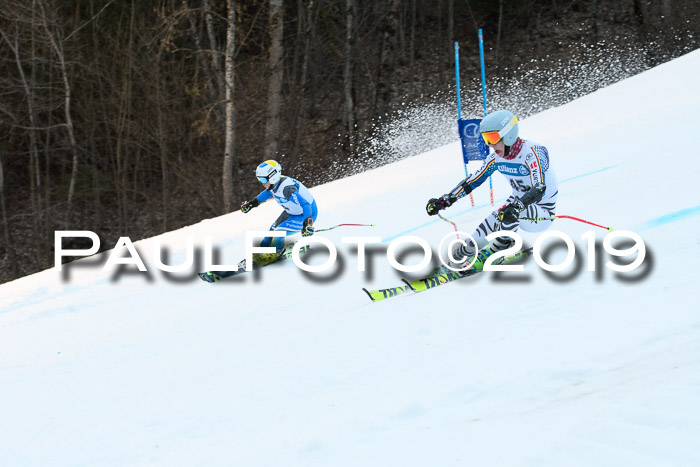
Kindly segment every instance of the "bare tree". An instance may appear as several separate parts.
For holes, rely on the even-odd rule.
[[[34,89],[25,73],[25,65],[22,61],[20,55],[20,47],[18,33],[12,40],[4,30],[0,27],[0,34],[8,47],[12,51],[23,91],[25,95],[27,108],[27,113],[29,120],[29,127],[27,130],[29,141],[29,151],[30,159],[29,163],[30,173],[30,197],[34,210],[38,210],[37,189],[41,184],[41,180],[39,166],[39,160],[37,146],[37,130],[39,130],[36,116],[37,112],[35,101]],[[16,30],[20,27],[16,24]]]
[[[319,10],[318,5],[318,1],[308,0],[306,2],[299,0],[298,5],[298,21],[299,25],[298,30],[302,38],[301,42],[303,49],[299,73],[299,77],[295,94],[295,106],[293,123],[295,130],[295,137],[292,152],[292,154],[295,158],[300,152],[304,123],[302,116],[307,108],[306,92],[308,87],[308,75],[311,47],[315,31],[316,17]]]
[[[452,64],[453,60],[454,40],[454,0],[447,0],[447,45],[445,57],[447,58],[446,62],[448,67]]]
[[[377,88],[375,100],[375,115],[380,116],[384,115],[388,110],[391,95],[392,85],[392,76],[397,50],[397,42],[398,20],[400,0],[390,0],[387,13],[383,24],[381,36],[381,51],[379,67],[379,76],[377,82]]]
[[[409,72],[410,76],[409,95],[411,96],[415,95],[415,38],[417,17],[416,12],[417,12],[416,3],[417,0],[411,0],[411,22],[409,44]]]
[[[72,164],[71,175],[68,193],[68,212],[70,215],[70,210],[75,192],[75,186],[78,173],[79,158],[71,112],[71,88],[64,47],[61,26],[56,22],[50,22],[47,13],[47,9],[53,9],[53,5],[43,5],[48,0],[38,0],[37,4],[40,10],[41,16],[40,20],[53,50],[58,60],[64,89],[64,113],[65,121],[64,125],[68,136],[72,155]]]
[[[5,193],[5,189],[2,153],[0,149],[0,214],[2,215],[3,233],[5,253],[3,260],[4,264],[9,264],[12,270],[11,273],[16,275],[16,266],[14,261],[13,248],[11,241],[9,229],[9,223],[7,215],[6,205],[4,191]]]
[[[283,72],[283,54],[284,50],[282,42],[284,30],[283,11],[283,0],[270,0],[268,22],[270,42],[268,63],[270,74],[268,83],[266,121],[264,148],[264,153],[267,159],[273,158],[278,151],[281,132],[281,115]]]
[[[348,139],[348,144],[351,152],[355,150],[357,133],[355,113],[354,78],[354,62],[353,62],[355,27],[354,28],[356,4],[355,6],[355,0],[346,0],[345,15],[345,23],[346,29],[344,55],[345,61],[343,71],[344,107],[343,120]]]
[[[498,71],[499,65],[500,47],[501,37],[503,18],[503,0],[499,0],[499,6],[498,25],[496,43],[496,50],[495,48],[496,55],[495,66]]]
[[[206,52],[202,43],[201,34],[196,18],[195,14],[189,14],[190,23],[190,27],[192,31],[192,36],[195,48],[195,55],[197,63],[202,70],[206,84],[206,88],[208,92],[211,102],[217,102],[223,94],[217,93],[217,85],[214,84],[216,80],[210,66],[209,62],[205,60],[204,55]],[[182,5],[183,9],[188,10],[187,0],[182,0]]]
[[[218,96],[225,96],[225,86],[222,67],[221,66],[221,56],[217,44],[213,21],[213,17],[209,0],[202,0],[202,4],[207,32],[211,49],[211,58],[214,70],[214,74],[218,88]],[[236,5],[230,5],[229,10],[233,7]]]
[[[222,178],[225,212],[231,212],[234,206],[233,199],[235,148],[235,114],[234,91],[234,68],[235,46],[235,4],[234,0],[227,0],[227,7],[228,11],[227,24],[226,58],[225,62],[226,106],[225,141],[225,148],[222,173]]]

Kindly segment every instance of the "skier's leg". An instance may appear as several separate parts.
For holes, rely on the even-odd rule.
[[[284,246],[284,237],[266,237],[261,241],[260,246],[265,247],[272,246],[276,248],[279,254],[283,250]],[[271,231],[286,230],[292,230],[285,227],[286,223],[290,217],[285,210],[283,211],[274,223],[270,226],[269,230]]]
[[[455,247],[453,251],[453,257],[459,262],[466,258],[471,258],[475,255],[477,248],[481,250],[487,247],[492,248],[491,252],[507,248],[511,243],[510,237],[500,237],[489,243],[486,237],[491,234],[498,231],[505,230],[517,231],[519,226],[517,222],[504,225],[502,221],[498,220],[498,209],[483,220],[472,234],[472,238],[476,241],[476,245],[467,238],[466,245],[460,244]]]
[[[256,266],[263,266],[269,264],[277,260],[284,250],[284,243],[285,237],[266,237],[261,240],[260,247],[273,247],[277,250],[273,253],[255,253],[253,256],[253,261]],[[270,227],[270,231],[287,231],[287,235],[295,232],[289,232],[289,229],[285,227],[285,223],[289,220],[290,216],[284,211]]]

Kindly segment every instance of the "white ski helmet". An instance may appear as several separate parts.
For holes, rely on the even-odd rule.
[[[259,165],[256,170],[256,176],[262,185],[269,182],[273,186],[278,183],[281,177],[281,164],[274,160],[266,160]]]
[[[495,144],[502,139],[506,146],[511,146],[517,141],[519,129],[517,117],[511,112],[507,110],[499,110],[487,115],[480,123],[480,132],[487,144]]]

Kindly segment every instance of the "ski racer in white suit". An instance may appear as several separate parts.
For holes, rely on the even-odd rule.
[[[508,110],[500,110],[490,114],[483,119],[480,125],[480,131],[485,141],[493,150],[485,160],[481,168],[458,184],[453,190],[439,198],[432,198],[426,206],[427,214],[433,215],[448,207],[480,185],[495,171],[502,173],[512,186],[512,193],[501,208],[493,212],[480,224],[472,235],[481,251],[473,266],[477,269],[483,268],[483,261],[494,252],[511,246],[512,239],[506,237],[498,237],[487,247],[486,236],[494,232],[503,230],[516,231],[520,228],[528,232],[538,232],[547,229],[553,220],[527,220],[527,219],[550,218],[555,214],[555,208],[558,192],[558,182],[551,164],[547,148],[539,143],[521,139],[518,135],[519,130],[517,118]],[[473,257],[476,249],[471,241],[464,245],[457,245],[452,253],[455,260],[450,266],[460,269]]]
[[[314,233],[313,225],[318,215],[317,205],[313,196],[303,183],[291,177],[281,176],[281,164],[273,160],[268,160],[261,163],[256,170],[256,176],[265,189],[255,199],[241,203],[241,212],[246,213],[261,203],[273,198],[284,210],[275,222],[270,227],[270,231],[286,231],[288,236],[301,231],[302,236],[308,236]],[[254,262],[260,266],[275,261],[284,249],[284,237],[265,237],[259,246],[274,246],[278,252],[271,254],[257,254],[253,256]]]

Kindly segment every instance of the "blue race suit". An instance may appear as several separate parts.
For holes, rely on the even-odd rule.
[[[299,181],[290,177],[281,177],[280,181],[273,187],[260,193],[256,199],[261,203],[274,197],[275,201],[285,210],[271,226],[269,230],[278,231],[287,231],[287,236],[302,230],[304,220],[311,217],[315,223],[318,213],[316,201],[310,191]],[[284,243],[284,237],[265,237],[260,244],[264,247],[275,246],[279,252],[283,249]]]

